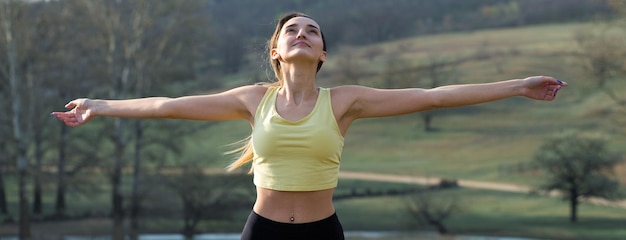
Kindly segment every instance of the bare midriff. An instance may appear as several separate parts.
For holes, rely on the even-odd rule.
[[[261,216],[277,222],[290,223],[304,223],[313,222],[327,218],[335,213],[335,210],[332,202],[332,198],[334,189],[330,189],[315,191],[293,192],[295,191],[280,191],[257,187],[257,198],[253,210]]]

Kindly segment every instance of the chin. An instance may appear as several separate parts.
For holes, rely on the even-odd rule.
[[[284,60],[291,61],[297,60],[299,61],[307,59],[308,60],[312,62],[316,62],[320,60],[319,59],[309,52],[295,52],[291,54]]]

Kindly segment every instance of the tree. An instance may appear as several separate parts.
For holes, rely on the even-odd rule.
[[[181,48],[185,41],[189,42],[189,39],[176,38],[176,35],[181,35],[180,30],[185,29],[186,25],[194,25],[190,20],[196,15],[192,13],[199,8],[196,1],[180,1],[157,4],[151,1],[136,1],[132,8],[131,16],[133,20],[129,38],[124,45],[125,50],[128,54],[126,61],[130,63],[129,70],[132,76],[134,84],[134,97],[143,97],[153,90],[153,86],[168,79],[158,76],[162,72],[156,70],[163,66],[171,66],[174,61],[186,62],[180,60]],[[134,137],[133,175],[132,179],[130,219],[131,227],[131,239],[138,239],[139,223],[139,217],[141,205],[140,199],[141,185],[141,172],[143,159],[142,154],[146,141],[144,134],[145,127],[141,120],[135,120],[133,127]]]
[[[22,148],[28,149],[25,154],[27,159],[34,159],[33,168],[29,169],[33,179],[33,217],[41,216],[43,211],[42,203],[44,182],[42,169],[44,157],[53,150],[51,137],[54,124],[58,124],[45,113],[51,111],[50,104],[59,98],[59,92],[69,92],[67,87],[59,89],[58,85],[62,78],[58,76],[59,69],[68,69],[58,63],[67,62],[67,57],[61,54],[63,47],[60,38],[65,35],[76,37],[76,34],[63,34],[60,30],[67,27],[59,21],[58,6],[56,2],[52,3],[15,1],[3,2],[3,20],[3,26],[6,31],[11,23],[13,32],[3,31],[2,35],[6,36],[10,33],[11,38],[3,38],[3,46],[0,51],[14,57],[0,60],[1,64],[6,67],[1,68],[3,79],[17,79],[15,86],[20,93],[15,99],[19,101],[10,101],[12,105],[20,104],[19,111],[9,115],[13,118],[20,118],[20,129],[13,128],[14,131],[18,129],[22,136]],[[14,141],[8,143],[15,147],[21,145]],[[8,151],[8,155],[15,155],[19,151]],[[77,47],[72,45],[72,49]]]
[[[445,221],[449,219],[454,214],[460,211],[458,200],[454,198],[433,197],[432,190],[427,190],[411,196],[408,199],[407,206],[410,214],[420,223],[434,226],[437,230],[439,234],[444,235],[449,234],[449,230],[445,225]]]
[[[24,3],[17,1],[5,0],[0,3],[0,34],[3,38],[2,44],[5,50],[6,56],[6,65],[2,67],[5,79],[9,80],[10,95],[9,100],[11,103],[11,120],[13,131],[13,138],[16,156],[15,162],[18,173],[19,224],[19,240],[31,239],[28,200],[26,193],[27,188],[26,181],[28,164],[27,155],[27,136],[23,122],[24,111],[22,102],[25,97],[22,93],[22,77],[18,71],[20,64],[20,60],[18,54],[18,42],[24,40],[19,38],[18,28],[24,8]]]
[[[181,75],[188,79],[194,79],[194,61],[198,56],[193,55],[198,45],[207,43],[207,31],[197,25],[207,23],[205,15],[200,12],[206,2],[202,1],[170,1],[156,2],[147,0],[135,1],[102,1],[83,1],[82,5],[87,11],[96,33],[94,38],[89,39],[94,52],[98,53],[103,79],[108,89],[108,98],[113,99],[136,98],[154,95],[155,89],[167,84],[160,84],[173,79],[180,81]],[[130,125],[127,119],[112,119],[113,123],[110,139],[113,144],[113,167],[110,175],[112,188],[111,194],[113,226],[113,239],[120,239],[124,237],[123,223],[126,212],[124,208],[124,195],[122,191],[122,169],[126,163],[126,159],[132,159],[127,155],[129,146],[133,146],[133,169],[130,205],[131,239],[137,239],[140,207],[141,168],[143,160],[144,148],[150,143],[144,133],[145,125],[139,120]],[[177,71],[187,73],[174,76],[172,73]]]
[[[89,46],[93,41],[93,27],[88,20],[88,15],[81,6],[81,1],[51,1],[42,3],[38,15],[43,15],[47,24],[40,28],[38,43],[46,43],[39,52],[42,62],[37,77],[43,81],[42,89],[46,90],[46,95],[52,94],[52,100],[42,101],[47,111],[51,111],[65,104],[68,99],[91,90],[101,84],[94,81],[85,81],[85,79],[94,79],[99,73],[90,70],[90,66],[99,65],[94,62],[93,52]],[[70,178],[84,168],[98,162],[97,151],[93,150],[101,144],[86,147],[77,143],[83,142],[98,143],[103,142],[101,136],[97,139],[85,139],[87,134],[81,129],[71,131],[64,124],[54,121],[52,126],[44,127],[55,131],[54,137],[46,137],[49,146],[54,146],[56,152],[54,157],[50,157],[54,162],[56,169],[54,216],[58,218],[66,217],[68,183],[72,182]],[[43,115],[44,110],[36,113]]]
[[[45,162],[44,158],[54,150],[52,136],[55,128],[50,127],[58,124],[45,113],[51,111],[49,103],[59,98],[54,86],[59,82],[54,76],[55,69],[63,69],[54,62],[64,62],[59,56],[61,51],[60,43],[62,36],[59,31],[64,28],[57,12],[59,4],[35,3],[27,5],[27,19],[29,23],[27,30],[23,28],[20,32],[24,36],[21,42],[22,48],[21,72],[24,77],[26,101],[27,105],[25,121],[31,133],[30,143],[34,162],[31,173],[33,178],[33,218],[40,218],[43,214],[43,190],[45,183],[43,168]]]
[[[601,2],[606,3],[614,14],[607,14],[608,17],[598,24],[587,29],[582,29],[575,33],[575,39],[578,44],[580,51],[579,56],[584,68],[597,88],[609,96],[622,112],[621,119],[617,119],[620,125],[626,120],[623,113],[626,111],[626,99],[623,94],[616,93],[614,86],[625,79],[626,71],[626,49],[625,45],[626,41],[626,27],[624,27],[626,22],[626,2],[619,0],[606,0]]]
[[[533,163],[545,172],[544,183],[536,189],[547,192],[554,190],[560,191],[564,199],[570,202],[570,222],[577,222],[577,208],[582,198],[597,197],[609,199],[616,199],[620,197],[618,181],[610,177],[615,166],[623,160],[618,154],[609,151],[606,139],[600,136],[573,132],[565,132],[546,139],[535,155]]]
[[[174,191],[179,199],[182,215],[183,222],[182,233],[187,239],[192,239],[196,231],[197,226],[201,220],[222,218],[232,216],[232,212],[236,211],[243,206],[249,206],[253,201],[253,189],[249,188],[250,175],[243,173],[228,174],[218,173],[207,173],[201,168],[188,166],[182,167],[180,172],[161,177],[169,188]]]
[[[584,68],[599,89],[605,93],[621,107],[626,108],[626,98],[619,94],[614,92],[612,87],[612,83],[622,80],[626,70],[625,65],[626,61],[626,47],[623,46],[626,42],[626,38],[622,35],[605,29],[605,31],[595,32],[592,30],[576,32],[575,38],[580,48],[581,52],[580,56],[583,63]]]

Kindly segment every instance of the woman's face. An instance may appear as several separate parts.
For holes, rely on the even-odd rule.
[[[314,20],[306,17],[294,17],[286,22],[281,29],[278,39],[276,48],[271,51],[272,58],[283,62],[306,61],[316,64],[320,61],[326,61],[326,52],[323,51],[323,42],[320,27]]]

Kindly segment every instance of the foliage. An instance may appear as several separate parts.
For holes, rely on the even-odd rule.
[[[534,161],[547,175],[544,184],[538,188],[543,191],[549,191],[556,190],[560,192],[565,200],[569,200],[571,205],[571,214],[570,218],[572,222],[576,222],[576,207],[582,198],[599,197],[610,199],[617,199],[620,197],[619,190],[619,182],[610,177],[611,171],[615,166],[623,160],[620,156],[615,153],[610,152],[607,148],[607,140],[602,137],[575,132],[564,132],[546,140],[535,155]]]
[[[595,31],[590,29],[586,31],[581,30],[576,33],[575,37],[580,48],[581,52],[581,59],[588,74],[601,91],[606,93],[618,104],[623,107],[626,107],[626,99],[622,99],[611,87],[613,83],[621,80],[626,72],[626,49],[624,46],[626,39],[623,34],[608,30],[600,31]]]

